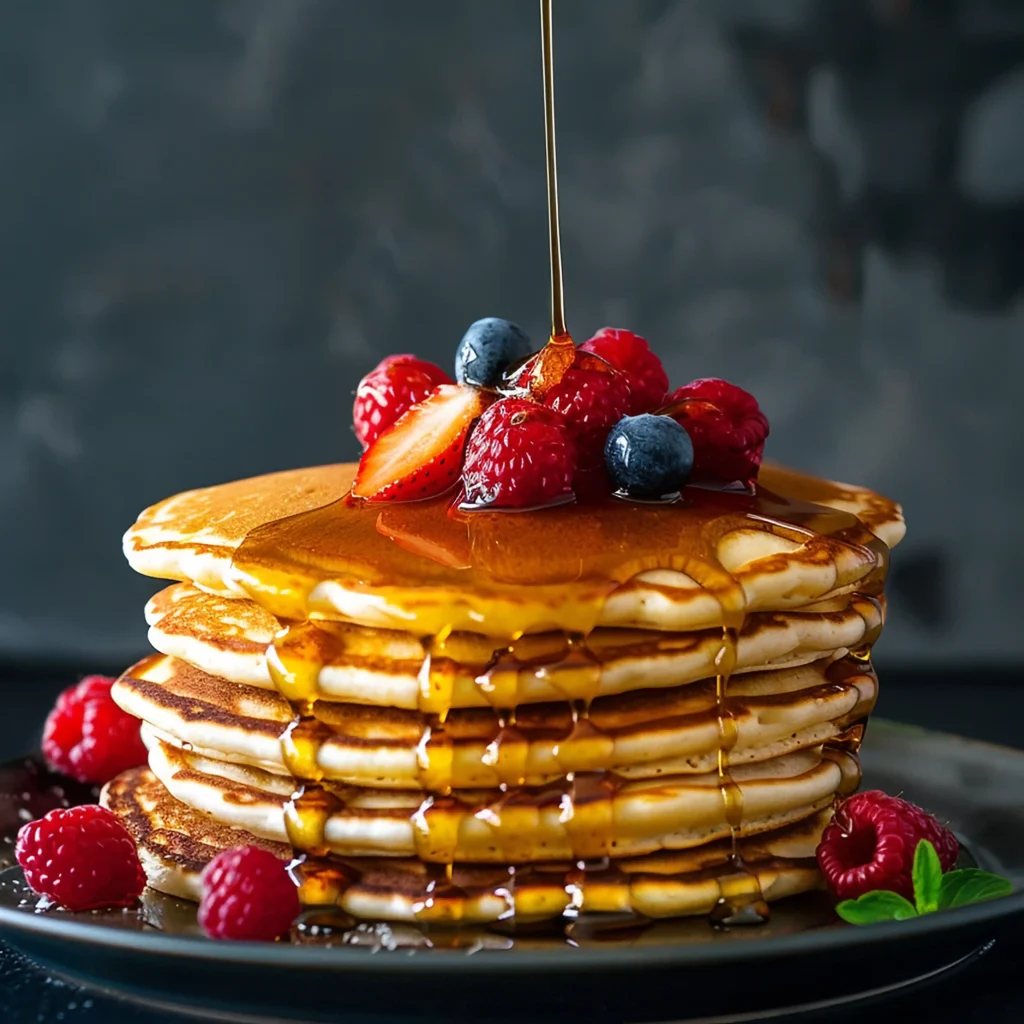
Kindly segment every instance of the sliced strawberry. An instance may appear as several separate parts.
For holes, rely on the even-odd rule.
[[[439,385],[421,402],[408,409],[397,421],[381,434],[362,456],[352,490],[354,496],[377,501],[407,501],[428,498],[444,492],[458,480],[461,473],[464,447],[470,427],[485,409],[491,398],[476,388],[457,385]]]

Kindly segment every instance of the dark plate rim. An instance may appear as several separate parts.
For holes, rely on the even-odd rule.
[[[861,926],[841,926],[732,943],[681,943],[677,945],[574,949],[491,953],[484,951],[469,956],[465,950],[431,950],[427,956],[409,951],[373,952],[365,949],[242,942],[216,942],[200,937],[167,935],[157,930],[137,932],[104,927],[49,914],[37,914],[0,906],[0,932],[81,944],[146,956],[294,970],[329,968],[402,974],[449,970],[457,963],[462,971],[506,974],[527,971],[602,970],[613,966],[634,968],[683,967],[726,961],[738,963],[826,952],[866,943],[883,946],[997,922],[1024,912],[1024,889],[1001,899],[933,914],[907,921]],[[1024,766],[1024,751],[958,736],[875,719],[871,729],[890,733],[913,734],[1019,760]]]

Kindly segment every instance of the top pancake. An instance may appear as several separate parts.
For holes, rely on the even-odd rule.
[[[670,630],[705,629],[738,622],[746,612],[793,610],[860,588],[878,590],[887,564],[887,547],[899,542],[905,530],[899,506],[867,490],[818,480],[770,466],[763,467],[756,496],[686,487],[684,501],[667,506],[612,500],[512,514],[483,511],[452,513],[450,496],[416,503],[372,504],[347,498],[355,468],[350,464],[278,473],[182,494],[148,508],[125,536],[125,553],[132,567],[146,575],[189,581],[217,595],[252,598],[278,618],[336,620],[427,635],[458,629],[502,637],[554,629],[588,632],[598,625]]]

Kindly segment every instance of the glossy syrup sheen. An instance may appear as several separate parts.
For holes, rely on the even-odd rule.
[[[773,534],[805,546],[797,558],[814,566],[829,561],[838,549],[851,546],[876,565],[877,581],[864,581],[865,592],[877,591],[888,558],[885,547],[856,516],[812,502],[844,499],[849,493],[837,485],[765,467],[755,493],[733,493],[688,486],[679,502],[652,506],[608,498],[521,513],[458,510],[449,495],[421,502],[373,504],[346,496],[329,505],[269,523],[251,531],[234,555],[235,574],[251,596],[279,618],[302,622],[310,616],[310,592],[327,580],[360,595],[398,593],[407,615],[415,616],[418,602],[449,594],[458,620],[448,626],[508,638],[554,626],[585,635],[595,627],[606,597],[620,585],[648,569],[671,569],[687,574],[719,601],[725,626],[741,628],[746,606],[743,588],[719,561],[718,544],[736,529]],[[516,613],[528,603],[535,620],[524,622]]]
[[[328,817],[343,806],[343,796],[323,784],[317,754],[330,729],[314,715],[318,673],[332,638],[330,623],[308,621],[310,592],[327,579],[366,593],[393,586],[414,609],[417,589],[457,592],[478,615],[481,631],[494,637],[492,657],[475,678],[480,694],[496,710],[497,729],[483,757],[503,780],[504,796],[474,813],[495,829],[495,842],[511,866],[487,895],[501,897],[514,917],[517,864],[527,864],[533,852],[500,829],[505,807],[553,803],[578,858],[564,876],[565,916],[572,921],[582,910],[582,882],[589,870],[614,874],[614,797],[622,780],[599,766],[611,741],[590,718],[590,704],[597,695],[602,665],[587,643],[606,597],[636,574],[649,569],[675,569],[691,577],[718,601],[724,626],[715,682],[719,785],[735,851],[743,819],[742,792],[729,773],[729,753],[737,738],[728,690],[737,636],[747,618],[747,591],[717,556],[722,539],[735,530],[770,533],[804,545],[795,557],[819,564],[846,547],[859,553],[861,598],[877,602],[887,564],[887,550],[857,517],[812,502],[849,497],[842,487],[768,468],[753,494],[686,488],[681,501],[664,505],[633,504],[613,498],[519,514],[457,510],[450,496],[420,503],[377,505],[347,498],[255,529],[238,549],[233,563],[254,598],[288,623],[267,654],[276,688],[293,704],[296,719],[281,733],[282,753],[297,786],[284,815],[296,858],[294,869],[308,903],[335,902],[353,875],[327,853],[324,830]],[[420,708],[430,716],[416,755],[424,798],[412,818],[418,854],[428,868],[416,915],[425,922],[454,924],[475,892],[458,887],[454,867],[460,816],[451,783],[453,741],[446,728],[457,662],[448,649],[455,639],[450,626],[421,637]],[[555,754],[584,738],[596,752],[593,771],[567,771],[562,782],[545,787],[524,788],[526,741],[517,719],[518,687],[524,671],[560,680],[569,718]],[[711,921],[727,926],[765,921],[768,912],[755,875],[736,852],[718,879],[721,896]],[[514,612],[524,592],[550,599],[552,624],[543,637],[523,637]],[[851,754],[858,748],[864,723],[851,723],[835,746]],[[863,648],[864,670],[869,670],[870,635]]]

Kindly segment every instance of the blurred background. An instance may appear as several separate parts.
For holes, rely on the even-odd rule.
[[[159,584],[133,576],[120,555],[120,535],[144,506],[180,490],[276,469],[352,458],[351,390],[384,353],[409,350],[448,365],[464,326],[485,314],[513,318],[542,343],[548,323],[548,279],[538,16],[536,0],[206,0],[202,3],[50,0],[0,10],[0,353],[0,553],[0,660],[117,668],[146,649],[142,602]],[[605,323],[637,330],[663,357],[675,385],[701,375],[727,376],[757,394],[771,421],[770,456],[815,473],[870,485],[904,502],[910,531],[893,564],[891,616],[879,659],[894,666],[1007,665],[1024,656],[1021,441],[1024,310],[1024,5],[1016,0],[557,0],[554,17],[568,326],[580,342]]]

